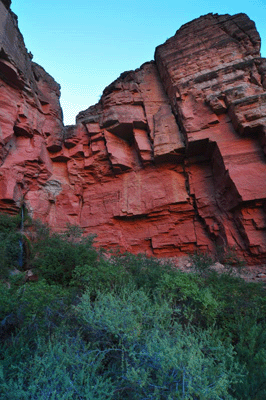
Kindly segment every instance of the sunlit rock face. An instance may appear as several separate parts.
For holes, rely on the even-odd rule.
[[[266,61],[260,57],[260,38],[252,21],[244,13],[233,16],[208,14],[181,27],[174,36],[155,50],[155,61],[146,63],[136,70],[123,73],[118,79],[105,89],[99,103],[78,114],[75,126],[63,126],[59,100],[60,87],[40,66],[32,62],[17,26],[17,18],[9,9],[8,1],[0,2],[0,210],[15,214],[24,203],[32,216],[46,222],[55,230],[64,230],[67,223],[80,225],[87,234],[97,234],[96,244],[107,249],[118,248],[122,251],[139,252],[159,256],[178,256],[197,250],[214,250],[216,246],[233,247],[251,263],[266,260],[266,157]]]

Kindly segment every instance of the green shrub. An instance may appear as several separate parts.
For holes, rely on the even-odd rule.
[[[1,252],[0,271],[2,279],[0,283],[0,399],[94,399],[118,400],[161,399],[181,399],[206,400],[218,399],[261,400],[266,398],[266,302],[265,289],[260,285],[246,282],[231,274],[230,267],[225,274],[219,274],[211,269],[212,259],[199,253],[193,256],[194,272],[187,274],[176,270],[168,263],[140,255],[123,254],[106,257],[92,247],[93,237],[83,238],[80,228],[71,226],[62,234],[52,234],[46,226],[34,222],[31,239],[33,243],[32,266],[39,268],[39,282],[25,282],[25,273],[13,275],[9,271],[17,265],[20,234],[20,217],[0,216],[0,248]]]
[[[72,274],[71,284],[77,286],[88,289],[93,297],[98,290],[113,290],[120,287],[122,285],[132,284],[137,288],[144,288],[149,291],[156,291],[164,273],[168,272],[169,274],[174,271],[169,263],[162,264],[158,259],[145,257],[143,254],[135,255],[126,253],[121,255],[113,255],[111,258],[107,258],[99,254],[95,263],[88,263],[77,265]]]
[[[171,317],[172,311],[167,301],[158,299],[155,303],[143,289],[136,289],[133,285],[121,287],[118,293],[108,292],[99,292],[95,300],[91,301],[91,295],[89,291],[85,292],[82,296],[80,304],[74,308],[85,327],[88,325],[89,329],[96,330],[99,338],[101,332],[107,332],[120,340],[124,338],[132,340],[141,335],[145,335],[147,330],[153,325],[163,326],[171,323]]]
[[[72,274],[71,285],[77,287],[81,288],[83,290],[88,289],[93,297],[94,297],[98,290],[112,290],[121,285],[129,281],[129,277],[126,271],[118,264],[113,263],[110,261],[99,255],[95,262],[88,263],[89,259],[87,261],[84,265],[77,265],[74,270]]]
[[[153,257],[147,257],[142,254],[134,255],[129,253],[125,253],[125,254],[113,256],[110,262],[118,268],[125,271],[129,277],[129,281],[135,284],[136,288],[144,288],[153,291],[157,288],[160,281],[164,273],[168,272],[169,274],[173,270],[173,266],[169,263],[166,262],[162,263],[162,261]]]
[[[175,308],[179,315],[179,318],[190,323],[201,323],[202,326],[206,326],[206,323],[210,325],[216,322],[216,318],[221,308],[221,304],[216,300],[214,295],[209,287],[205,285],[203,277],[190,273],[184,273],[176,270],[175,273],[165,273],[162,278],[159,284],[159,292],[164,296],[171,300]]]
[[[258,321],[257,316],[255,315],[244,316],[240,316],[234,334],[236,342],[235,346],[236,356],[239,361],[245,368],[246,376],[242,383],[237,383],[235,386],[235,391],[237,394],[237,398],[243,400],[264,400],[266,397],[266,326],[265,321]]]
[[[0,334],[2,338],[7,338],[23,329],[29,331],[33,334],[40,332],[49,331],[63,323],[63,317],[66,313],[71,300],[71,293],[59,286],[53,285],[49,285],[44,281],[24,283],[24,280],[18,284],[20,277],[16,276],[14,280],[10,279],[9,286],[0,282],[0,294],[1,298],[0,317]]]
[[[38,269],[42,276],[46,279],[48,283],[54,283],[64,285],[69,285],[73,277],[73,273],[76,267],[86,265],[95,266],[97,265],[98,255],[97,251],[92,247],[93,237],[80,238],[80,231],[74,227],[70,227],[67,231],[62,234],[54,233],[50,233],[49,230],[44,228],[41,228],[41,234],[35,242],[34,245],[34,256],[33,265]]]
[[[21,399],[30,400],[45,400],[50,399],[59,400],[78,400],[82,399],[103,400],[113,399],[114,386],[109,377],[108,372],[104,371],[103,362],[104,354],[91,349],[79,336],[74,337],[70,337],[65,334],[52,336],[49,340],[37,339],[35,349],[28,349],[28,357],[23,360],[23,358],[11,365],[0,361],[0,398],[7,400]],[[19,345],[25,345],[21,341]]]
[[[7,278],[11,270],[15,268],[19,268],[19,259],[21,252],[22,235],[19,230],[20,222],[21,220],[19,216],[11,216],[4,214],[0,214],[0,270],[0,279]]]
[[[207,332],[186,329],[174,322],[171,317],[173,312],[167,301],[160,299],[153,300],[142,290],[135,290],[131,286],[122,288],[120,293],[99,293],[93,303],[89,292],[82,296],[81,303],[74,308],[83,327],[83,335],[90,342],[108,354],[105,361],[109,371],[115,371],[112,379],[116,384],[116,399],[138,399],[142,398],[167,399],[234,399],[230,394],[230,389],[234,383],[239,381],[242,377],[238,366],[234,359],[234,353],[231,345],[224,346],[217,336],[214,331]]]

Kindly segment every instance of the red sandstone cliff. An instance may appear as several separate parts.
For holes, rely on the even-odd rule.
[[[60,87],[40,66],[32,62],[17,26],[16,16],[9,10],[9,1],[1,1],[0,9],[0,211],[17,212],[23,202],[34,217],[46,222],[54,229],[64,229],[67,223],[81,225],[88,234],[97,233],[97,244],[105,248],[118,247],[123,250],[165,256],[179,255],[197,249],[213,251],[215,245],[233,246],[251,262],[266,259],[266,138],[266,61],[260,57],[260,38],[252,21],[244,13],[233,16],[208,14],[181,27],[174,36],[156,49],[154,62],[146,63],[135,71],[125,72],[104,91],[99,103],[80,113],[74,126],[63,127],[59,101]]]

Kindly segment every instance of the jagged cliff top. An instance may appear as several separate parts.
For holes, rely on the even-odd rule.
[[[39,218],[56,230],[63,230],[67,223],[80,225],[89,234],[97,234],[97,245],[106,248],[113,248],[162,256],[180,256],[196,250],[215,251],[215,247],[234,248],[238,256],[245,257],[250,264],[266,260],[266,218],[265,214],[266,194],[265,132],[266,118],[266,68],[265,59],[260,58],[260,39],[254,23],[245,14],[229,15],[208,14],[182,26],[172,38],[156,48],[154,61],[146,63],[136,70],[126,72],[105,89],[99,103],[78,114],[76,126],[63,127],[59,85],[43,69],[32,61],[26,49],[13,14],[0,2],[0,93],[1,97],[0,118],[0,209],[15,214],[23,203],[34,218]]]

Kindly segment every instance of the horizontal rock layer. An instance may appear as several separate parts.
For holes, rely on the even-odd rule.
[[[266,259],[266,137],[266,61],[260,57],[260,38],[252,21],[245,14],[229,15],[208,14],[181,27],[174,36],[156,49],[154,61],[146,63],[136,70],[123,73],[118,79],[105,89],[99,103],[78,114],[75,126],[63,126],[59,100],[60,87],[40,66],[32,62],[17,26],[17,18],[8,8],[8,2],[1,1],[0,9],[0,211],[16,213],[24,203],[33,217],[48,223],[55,230],[64,230],[67,223],[80,225],[87,234],[97,234],[96,244],[107,249],[113,248],[159,256],[176,256],[197,250],[214,251],[216,247],[234,247],[235,251],[252,263]]]

